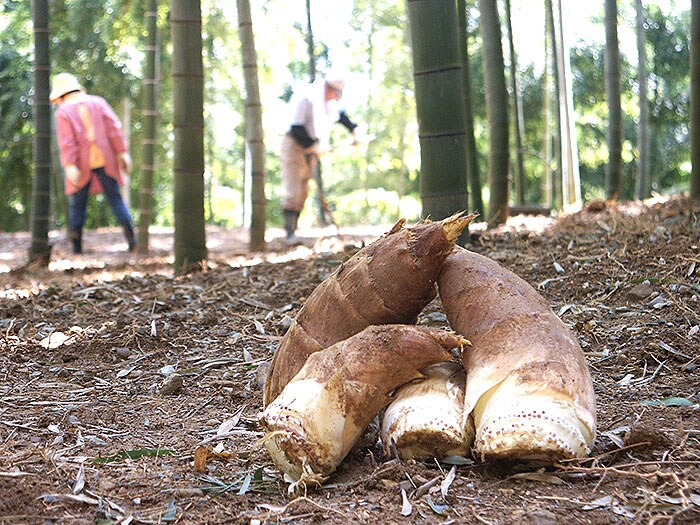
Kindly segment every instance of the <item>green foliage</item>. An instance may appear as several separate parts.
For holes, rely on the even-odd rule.
[[[667,15],[656,6],[648,5],[649,27],[647,33],[647,41],[652,50],[649,55],[652,59],[650,70],[650,91],[649,96],[651,100],[650,119],[652,151],[650,157],[652,186],[655,191],[662,192],[678,187],[687,188],[689,177],[688,164],[690,160],[690,140],[688,127],[689,115],[689,32],[690,14],[688,10],[675,14]]]
[[[580,169],[582,184],[582,196],[585,201],[604,197],[605,171],[608,160],[607,139],[608,109],[606,100],[604,70],[604,49],[602,45],[581,42],[571,50],[571,66],[573,74],[573,83],[574,105],[578,117],[577,124]],[[636,92],[633,88],[636,82],[636,72],[624,55],[621,55],[621,93],[623,125],[622,160],[622,197],[628,199],[633,198],[636,170],[638,100]]]
[[[3,87],[0,91],[0,143],[4,145],[0,150],[0,191],[4,197],[0,201],[0,230],[12,231],[29,228],[29,219],[28,208],[31,201],[32,181],[31,175],[32,165],[32,109],[30,105],[30,94],[32,87],[31,69],[25,68],[26,60],[21,54],[13,49],[3,47],[0,51],[0,83]]]
[[[0,17],[9,22],[0,33],[0,87],[0,156],[0,191],[4,197],[0,201],[0,230],[12,231],[29,228],[32,181],[32,74],[29,51],[32,44],[31,15],[28,2],[7,1],[0,8]]]
[[[124,0],[83,0],[79,2],[67,0],[51,1],[50,28],[52,39],[51,57],[53,74],[63,71],[72,73],[77,76],[87,91],[105,97],[115,108],[121,97],[133,95],[136,87],[134,80],[141,64],[136,61],[142,57],[136,48],[137,38],[134,29],[141,23],[141,19],[134,19],[129,10],[130,1]]]

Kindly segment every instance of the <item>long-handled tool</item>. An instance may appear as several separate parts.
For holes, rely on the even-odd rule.
[[[312,166],[314,179],[315,180],[317,189],[316,200],[320,222],[322,226],[328,226],[330,223],[338,229],[331,210],[325,196],[325,191],[323,185],[321,166],[320,158],[317,155]]]
[[[334,225],[336,231],[337,236],[339,229],[334,219],[332,211],[326,199],[323,184],[320,158],[318,154],[311,154],[307,156],[307,160],[310,164],[314,179],[317,187],[316,202],[319,217],[319,221],[322,226]],[[361,141],[356,140],[351,143],[333,147],[325,152],[329,153],[348,146],[356,147],[359,145],[366,144],[375,139],[374,135],[364,137]]]

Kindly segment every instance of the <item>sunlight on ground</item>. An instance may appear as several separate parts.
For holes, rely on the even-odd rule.
[[[172,276],[173,254],[173,228],[153,227],[149,231],[150,254],[146,256],[126,252],[126,243],[117,229],[101,229],[88,232],[85,237],[86,253],[78,256],[68,253],[68,241],[64,231],[50,231],[49,239],[54,248],[53,258],[47,271],[29,272],[15,278],[10,272],[23,267],[31,240],[29,232],[4,234],[0,255],[0,277],[4,275],[5,286],[0,286],[0,298],[18,299],[28,297],[48,288],[53,280],[59,278],[68,279],[77,286],[84,282],[112,282],[130,276],[163,275]],[[207,228],[208,268],[255,266],[262,263],[283,263],[322,254],[350,253],[371,242],[391,229],[391,224],[374,226],[347,226],[303,229],[298,232],[304,244],[288,248],[284,243],[284,230],[270,227],[266,232],[267,252],[248,252],[248,232],[244,229]],[[491,230],[540,234],[552,227],[561,216],[518,215],[509,218],[505,224]],[[668,197],[656,196],[645,201],[634,201],[611,205],[624,214],[637,217],[649,207],[667,201]],[[487,228],[487,222],[476,222],[469,225],[470,232],[484,232]]]

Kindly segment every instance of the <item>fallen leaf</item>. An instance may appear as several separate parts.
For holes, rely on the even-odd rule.
[[[657,345],[664,350],[672,354],[682,357],[686,359],[692,359],[692,356],[690,356],[677,350],[668,344],[662,341],[657,341]]]
[[[158,448],[154,449],[144,449],[126,450],[108,457],[101,458],[95,458],[91,461],[95,463],[108,463],[128,459],[138,459],[144,457],[150,457],[173,456],[178,454],[175,451],[167,449],[161,449]]]
[[[573,309],[575,305],[571,304],[567,304],[567,305],[562,306],[558,312],[557,313],[558,317],[562,317],[568,311]]]
[[[161,519],[165,521],[174,521],[176,516],[177,510],[176,504],[174,499],[168,503],[166,507],[165,512],[162,516]]]
[[[619,448],[623,448],[624,446],[624,440],[618,436],[611,432],[607,431],[608,432],[603,432],[600,434],[607,437]]]
[[[604,496],[593,501],[583,506],[581,510],[592,510],[609,506],[613,501],[613,496]]]
[[[119,370],[116,375],[117,378],[122,378],[127,376],[136,368],[134,367],[129,367],[131,368],[127,368]]]
[[[237,413],[230,418],[221,423],[217,430],[216,435],[220,435],[225,434],[229,432],[238,425],[242,414],[246,406],[240,408]]]
[[[640,404],[651,406],[659,406],[661,405],[670,407],[673,406],[679,406],[684,407],[693,406],[694,404],[691,400],[681,397],[670,397],[660,400],[645,400],[640,402]]]
[[[634,374],[627,374],[620,380],[616,383],[619,386],[625,386],[630,384],[632,379],[634,378]]]
[[[547,483],[560,485],[565,483],[562,479],[555,475],[549,474],[542,472],[525,472],[511,475],[509,479],[521,479],[533,481],[543,482]]]
[[[41,340],[40,344],[43,348],[50,349],[55,349],[65,344],[68,344],[68,342],[71,338],[63,333],[61,332],[53,332],[48,336]]]
[[[285,506],[274,506],[276,505],[261,503],[263,504],[258,504],[257,506],[265,509],[277,514],[283,513],[288,508]]]
[[[636,514],[632,511],[627,509],[626,506],[616,505],[618,504],[613,504],[611,508],[612,512],[617,515],[623,516],[629,518],[634,518]]]
[[[199,446],[195,449],[194,456],[194,468],[195,472],[206,472],[206,467],[207,461],[209,457],[211,449],[206,446]]]
[[[85,503],[91,505],[96,505],[100,504],[100,500],[83,494],[76,495],[74,494],[44,494],[40,497],[46,502],[49,503],[58,501],[63,500],[67,500]]]
[[[448,473],[445,478],[441,483],[441,493],[443,497],[446,497],[450,487],[456,477],[456,466],[453,466]]]
[[[79,494],[85,486],[85,473],[84,466],[81,464],[80,468],[76,477],[72,490],[73,494]]]
[[[443,504],[437,504],[433,502],[432,498],[429,496],[426,498],[428,503],[431,508],[436,514],[444,516],[447,515],[447,510],[449,509],[449,505]]]
[[[659,309],[671,306],[674,304],[666,295],[662,294],[656,297],[649,303],[651,307],[655,309]]]
[[[259,334],[264,335],[265,333],[265,329],[261,322],[257,320],[254,320],[254,325],[256,330]]]
[[[441,460],[441,463],[460,466],[466,465],[470,465],[474,464],[474,461],[468,458],[461,456],[451,455],[453,456],[447,456]]]
[[[176,367],[172,365],[167,365],[162,367],[162,368],[158,370],[158,374],[162,376],[166,377],[176,372]]]
[[[409,516],[412,512],[412,505],[409,500],[405,489],[401,489],[402,501],[401,515],[405,516]]]
[[[249,487],[252,480],[252,476],[249,472],[245,477],[238,492],[238,495],[243,495],[247,493]]]

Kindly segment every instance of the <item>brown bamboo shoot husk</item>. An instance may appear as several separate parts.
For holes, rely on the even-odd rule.
[[[270,366],[263,393],[263,405],[269,404],[302,367],[310,355],[345,339],[372,325],[414,323],[419,313],[435,296],[435,281],[442,265],[463,230],[475,216],[459,213],[438,222],[427,221],[411,227],[404,227],[405,220],[401,220],[386,234],[354,255],[316,288],[305,302],[277,349]]]

